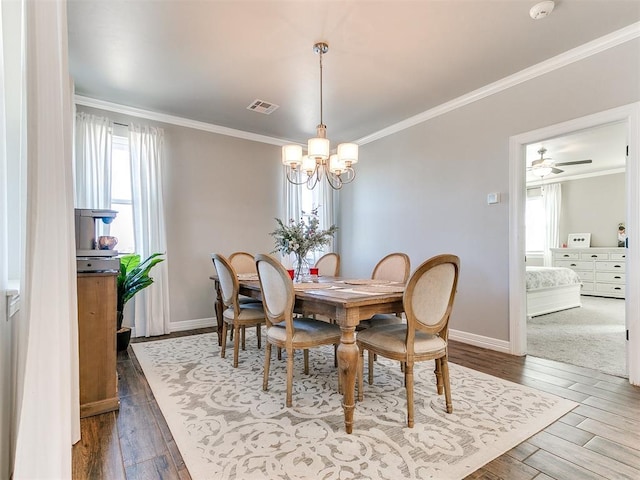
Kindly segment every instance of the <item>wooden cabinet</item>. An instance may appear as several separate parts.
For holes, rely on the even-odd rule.
[[[117,359],[116,344],[116,273],[77,273],[78,315],[80,414],[81,418],[119,409],[116,364]]]
[[[552,248],[554,266],[571,268],[578,274],[583,284],[581,295],[588,295],[621,298],[625,298],[625,288],[626,252],[625,248],[611,247],[596,247],[592,248]]]

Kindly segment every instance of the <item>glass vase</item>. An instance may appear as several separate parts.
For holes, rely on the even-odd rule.
[[[304,256],[298,256],[296,255],[294,259],[293,266],[294,272],[294,282],[300,283],[304,281],[309,275],[309,268],[310,268],[309,264]]]

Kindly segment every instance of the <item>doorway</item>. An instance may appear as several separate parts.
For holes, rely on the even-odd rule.
[[[640,237],[640,166],[638,165],[640,156],[640,102],[511,137],[510,144],[510,242],[510,352],[517,355],[526,355],[526,328],[525,245],[525,176],[526,172],[525,155],[526,145],[614,122],[626,122],[628,143],[626,179],[627,233],[631,242],[627,257],[626,295],[625,306],[628,340],[627,345],[627,363],[630,383],[638,385],[640,380],[640,273],[638,253],[633,249],[633,238]]]
[[[626,254],[625,249],[618,247],[618,225],[626,222],[626,166],[627,122],[614,122],[526,145],[526,190],[525,239],[527,276],[533,275],[539,280],[552,278],[551,274],[557,274],[560,282],[579,281],[583,284],[565,302],[564,287],[547,287],[527,293],[528,302],[544,294],[546,308],[541,309],[538,304],[529,305],[527,321],[527,354],[579,366],[591,367],[605,373],[627,378],[626,360],[624,274],[615,270],[625,266],[625,262],[609,264],[608,259]],[[589,232],[589,243],[581,248],[557,249],[572,246],[568,239],[579,234],[571,232]],[[594,273],[595,262],[589,260],[595,255],[602,258],[597,264],[598,272]],[[616,269],[611,273],[599,270],[610,265]],[[550,270],[546,267],[564,267],[570,270]]]

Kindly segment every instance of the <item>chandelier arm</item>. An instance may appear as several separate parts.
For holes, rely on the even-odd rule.
[[[294,171],[300,172],[298,171],[300,170],[295,170],[289,167],[287,170],[286,175],[287,180],[291,183],[297,185],[301,185],[307,182],[307,178],[301,181],[299,181],[290,175]]]
[[[331,172],[327,172],[326,175],[327,181],[330,186],[335,190],[340,190],[342,187],[344,183],[341,178],[340,175],[337,175]]]

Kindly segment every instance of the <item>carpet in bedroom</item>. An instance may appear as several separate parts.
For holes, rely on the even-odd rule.
[[[555,360],[571,364],[595,369],[602,372],[622,377],[627,377],[625,343],[625,299],[582,296],[582,307],[575,308],[531,318],[527,324],[527,350],[529,355]]]

